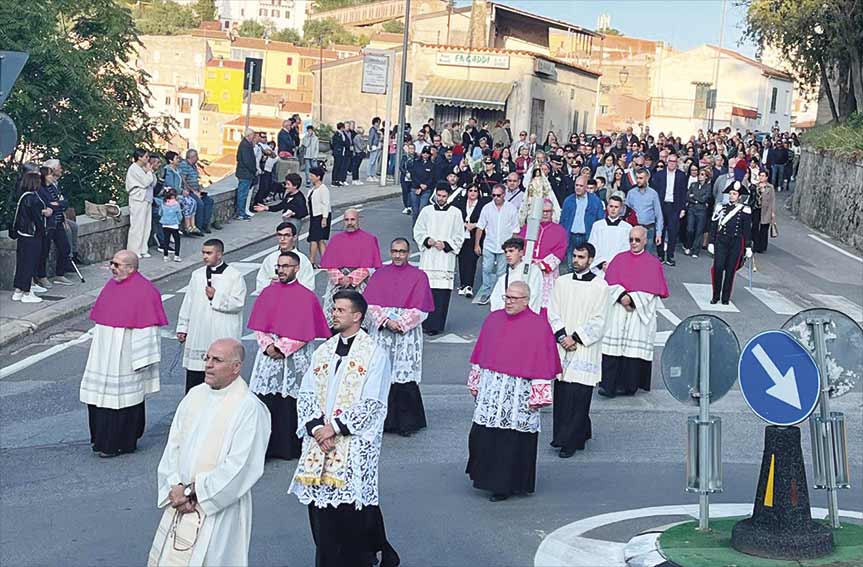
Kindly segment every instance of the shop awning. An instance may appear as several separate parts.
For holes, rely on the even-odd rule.
[[[434,77],[428,84],[420,96],[423,100],[444,106],[467,107],[488,110],[504,110],[507,99],[512,89],[512,83],[503,83],[480,81],[469,81]]]

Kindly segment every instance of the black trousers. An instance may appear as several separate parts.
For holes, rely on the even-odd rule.
[[[41,251],[40,261],[36,276],[40,278],[47,276],[47,263],[52,241],[56,249],[55,276],[62,276],[66,273],[74,270],[70,261],[71,253],[71,249],[65,229],[61,227],[47,230]]]
[[[474,251],[475,239],[471,239],[465,240],[458,255],[459,283],[459,288],[462,289],[467,286],[474,287],[477,268],[479,258]]]
[[[205,372],[203,371],[186,370],[186,387],[185,391],[187,394],[194,387],[203,383],[204,384]]]
[[[663,226],[663,247],[666,248],[664,255],[665,258],[671,260],[674,258],[674,251],[676,247],[680,228],[679,218],[679,214],[676,210],[673,203],[662,202]],[[663,257],[662,248],[659,252],[660,257]]]
[[[255,205],[264,203],[272,191],[273,179],[272,172],[263,171],[259,178],[259,186],[257,191],[254,196],[252,203],[253,207]]]
[[[452,290],[446,289],[438,289],[432,288],[432,292],[435,308],[433,312],[429,314],[427,318],[422,324],[423,329],[428,332],[440,333],[444,329],[446,322]]]
[[[651,388],[652,365],[651,361],[620,356],[602,355],[602,380],[600,386],[613,397],[618,394],[629,395],[634,395],[639,388],[649,392]]]
[[[382,551],[380,567],[394,567],[400,564],[399,556],[387,540],[382,514],[378,505],[366,506],[359,510],[351,503],[319,508],[313,502],[308,505],[309,521],[316,548],[315,567],[371,567],[376,561],[376,553]]]
[[[163,236],[162,245],[164,257],[168,257],[171,242],[173,239],[174,247],[173,249],[176,256],[180,256],[181,240],[179,229],[166,227],[162,227]]]
[[[145,427],[145,406],[143,401],[136,405],[119,409],[102,408],[92,405],[87,405],[92,449],[96,451],[112,454],[134,452],[137,447],[137,440],[143,435]]]
[[[593,386],[576,383],[568,383],[556,380],[554,384],[553,429],[552,447],[561,448],[568,451],[584,450],[586,441],[592,438],[592,428],[589,413],[593,390]]]
[[[728,302],[732,293],[735,275],[741,264],[744,251],[743,246],[743,240],[738,237],[728,242],[717,239],[714,245],[714,261],[711,271],[713,295],[713,299]]]
[[[22,291],[26,292],[30,291],[33,279],[36,276],[41,259],[42,249],[44,241],[41,236],[27,237],[19,235],[16,241],[16,266],[14,278],[14,287]]]
[[[352,180],[356,181],[360,180],[360,167],[362,162],[364,158],[364,154],[354,154],[351,159],[351,170]]]
[[[256,394],[261,401],[267,406],[271,417],[271,433],[266,452],[266,458],[277,458],[287,460],[297,459],[301,456],[302,442],[296,433],[298,428],[297,405],[297,400],[289,396],[285,397],[278,393],[271,394]]]

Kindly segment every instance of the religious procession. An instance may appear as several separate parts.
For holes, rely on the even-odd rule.
[[[158,469],[158,507],[164,510],[152,543],[148,565],[247,565],[253,520],[252,492],[269,458],[296,462],[286,493],[306,506],[317,567],[400,565],[400,556],[386,534],[378,487],[388,479],[379,470],[384,433],[408,438],[437,424],[427,419],[422,396],[424,345],[445,331],[454,291],[487,310],[470,356],[465,393],[474,399],[464,470],[472,486],[496,503],[536,492],[542,413],[550,411],[552,427],[545,442],[564,460],[587,448],[595,434],[589,413],[594,392],[609,399],[651,389],[658,310],[669,295],[665,269],[673,266],[678,237],[685,255],[711,254],[712,304],[729,302],[736,270],[752,255],[753,242],[767,235],[752,228],[772,221],[772,187],[757,162],[764,151],[751,135],[728,131],[698,133],[686,146],[672,136],[645,136],[643,152],[631,131],[615,137],[574,135],[567,145],[515,142],[515,153],[526,156],[526,170],[507,170],[505,152],[490,149],[479,129],[459,154],[468,156],[476,139],[484,168],[475,175],[460,162],[427,179],[428,147],[405,170],[411,191],[429,198],[412,221],[412,233],[383,242],[361,226],[361,210],[349,207],[341,217],[342,230],[328,237],[333,214],[314,215],[316,193],[326,190],[323,170],[312,169],[309,240],[316,262],[298,249],[302,218],[287,218],[275,227],[276,248],[268,251],[255,275],[255,290],[248,290],[242,272],[224,260],[225,242],[214,237],[202,241],[202,266],[192,272],[172,333],[181,348],[186,392],[175,411]],[[161,329],[169,324],[159,289],[139,272],[140,254],[123,249],[110,262],[111,275],[89,315],[95,326],[79,397],[88,408],[91,450],[104,459],[135,452],[145,428],[145,399],[160,391]],[[315,290],[316,273],[327,275],[322,297]],[[244,330],[252,332],[254,352],[246,354]],[[241,376],[245,359],[253,360],[249,376]],[[475,282],[481,258],[481,285]]]

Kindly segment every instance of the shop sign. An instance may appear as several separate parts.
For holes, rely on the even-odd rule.
[[[510,65],[510,59],[508,55],[482,53],[441,51],[437,53],[436,63],[441,65],[483,68],[508,69]]]

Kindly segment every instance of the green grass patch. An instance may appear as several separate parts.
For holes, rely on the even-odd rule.
[[[710,521],[710,532],[701,532],[697,530],[697,520],[672,527],[661,534],[658,541],[660,550],[666,559],[682,567],[863,567],[863,526],[857,524],[843,523],[842,528],[834,531],[834,553],[817,559],[794,561],[765,559],[741,553],[731,547],[731,534],[733,526],[743,518],[724,518]]]
[[[805,132],[801,139],[803,144],[819,150],[830,151],[839,157],[856,160],[863,159],[863,115],[855,113],[844,123],[836,125],[832,123],[813,127]]]

